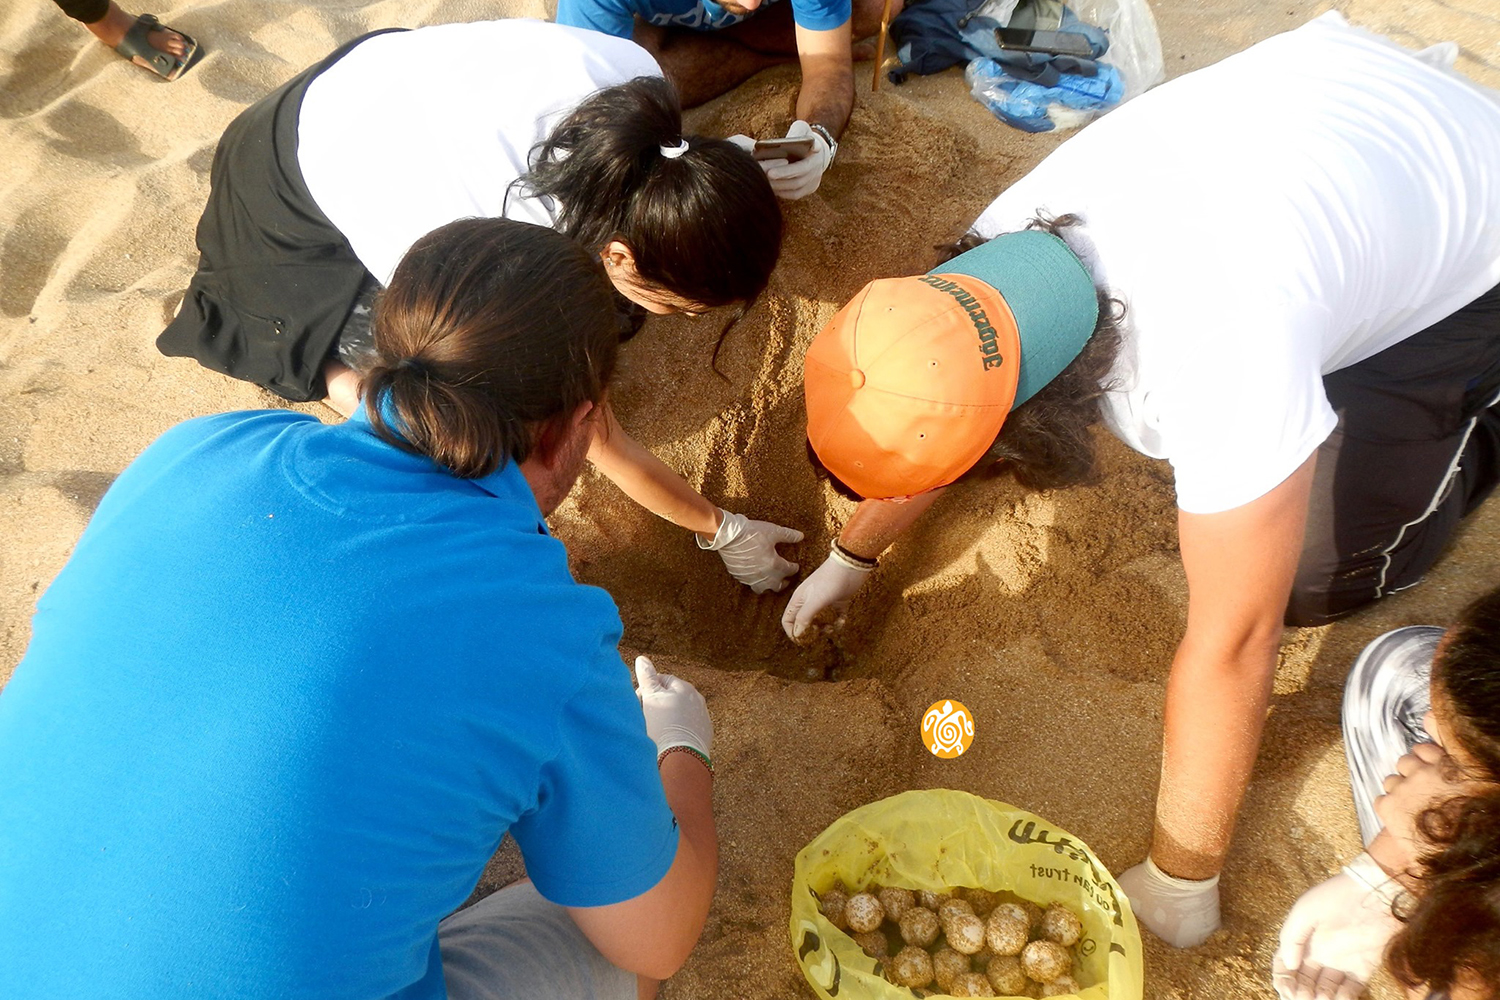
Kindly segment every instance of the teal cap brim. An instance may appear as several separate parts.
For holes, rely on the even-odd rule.
[[[1096,327],[1098,316],[1098,299],[1091,275],[1062,239],[1036,229],[1000,235],[930,270],[930,274],[961,274],[980,279],[1000,293],[1015,317],[1021,345],[1018,384],[1012,411],[1049,383],[1078,356]]]

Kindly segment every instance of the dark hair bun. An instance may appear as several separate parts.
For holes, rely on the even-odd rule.
[[[407,252],[377,304],[373,321],[376,361],[363,380],[362,391],[374,432],[398,446],[428,456],[462,478],[488,476],[508,460],[525,461],[547,422],[570,415],[581,403],[601,400],[613,368],[618,341],[612,289],[598,260],[572,240],[544,227],[500,218],[459,220],[426,235]]]

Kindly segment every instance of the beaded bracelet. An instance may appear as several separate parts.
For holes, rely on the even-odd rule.
[[[666,757],[675,752],[685,752],[699,760],[712,774],[715,769],[709,756],[694,747],[683,744],[679,744],[669,747],[659,753],[657,762],[659,768]]]

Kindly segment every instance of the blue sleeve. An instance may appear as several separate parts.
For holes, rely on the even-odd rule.
[[[630,39],[633,35],[635,7],[629,0],[559,0],[555,19],[557,23],[574,27],[588,29],[623,38]]]
[[[176,466],[199,449],[207,449],[211,452],[227,450],[238,456],[253,450],[250,440],[263,445],[290,426],[318,420],[313,416],[286,410],[247,410],[214,414],[188,419],[169,428],[143,450],[115,479],[95,509],[89,525],[106,525],[119,509],[150,488],[160,476],[169,475]],[[87,533],[90,539],[102,529],[96,527]]]
[[[838,27],[851,20],[851,0],[790,0],[796,25],[807,30],[830,30]]]
[[[558,722],[559,748],[552,760],[543,766],[537,807],[510,828],[525,858],[527,872],[544,898],[564,906],[605,906],[630,899],[655,886],[668,871],[676,855],[678,836],[676,821],[667,804],[656,764],[655,746],[646,734],[644,719],[624,664],[613,647],[602,650],[582,688],[566,703]]]

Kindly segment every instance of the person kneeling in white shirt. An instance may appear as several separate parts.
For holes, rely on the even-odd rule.
[[[804,374],[813,458],[863,501],[838,535],[830,558],[796,588],[782,618],[788,636],[805,638],[818,618],[842,615],[888,546],[959,477],[1011,473],[1025,488],[1050,489],[1087,481],[1096,473],[1090,425],[1101,420],[1136,451],[1171,462],[1177,492],[1179,545],[1191,600],[1167,688],[1163,767],[1150,857],[1119,878],[1143,923],[1174,946],[1198,945],[1220,925],[1218,880],[1259,745],[1284,624],[1323,624],[1419,580],[1500,475],[1500,125],[1495,95],[1332,13],[1142,96],[1087,127],[998,197],[976,220],[964,253],[922,277],[872,283],[810,346]],[[1191,213],[1192,228],[1169,221]]]

